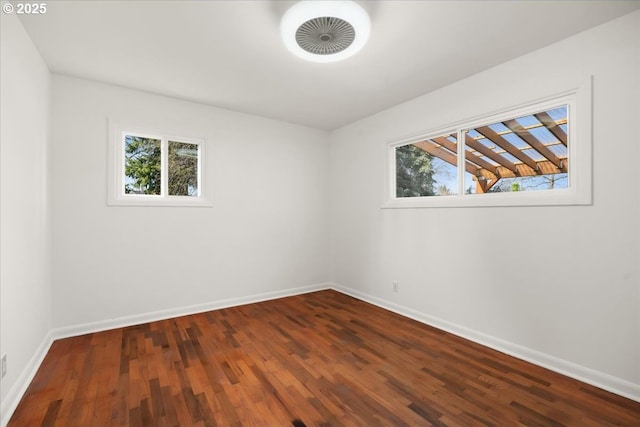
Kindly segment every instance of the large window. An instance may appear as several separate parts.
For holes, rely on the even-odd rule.
[[[390,144],[389,149],[390,160],[389,199],[385,207],[472,206],[515,205],[589,204],[591,200],[590,187],[590,156],[589,111],[583,111],[582,126],[577,126],[577,91],[545,101],[477,119],[461,122],[444,129]]]
[[[120,128],[114,126],[111,144],[111,153],[109,203],[115,205],[184,206],[210,205],[205,199],[203,189],[204,183],[202,166],[204,155],[204,140],[172,136],[166,134],[143,131],[133,128]]]

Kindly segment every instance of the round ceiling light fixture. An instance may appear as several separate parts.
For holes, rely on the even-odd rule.
[[[371,24],[367,12],[354,1],[326,1],[308,0],[298,2],[286,11],[281,22],[281,35],[286,46],[292,53],[304,59],[315,62],[334,62],[350,57],[360,50],[366,43],[369,37]]]

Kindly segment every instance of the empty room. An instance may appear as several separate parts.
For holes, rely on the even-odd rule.
[[[213,426],[640,426],[640,58],[640,1],[295,1],[249,0],[1,1],[0,353],[2,364],[0,427]]]

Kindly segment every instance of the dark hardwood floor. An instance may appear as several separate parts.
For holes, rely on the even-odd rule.
[[[640,404],[563,376],[392,313],[333,291],[323,291],[55,341],[8,426],[13,427],[42,426],[88,427],[121,426],[292,426],[294,422],[308,426],[610,426],[640,426]]]

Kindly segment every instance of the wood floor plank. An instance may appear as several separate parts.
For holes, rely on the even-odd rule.
[[[211,427],[215,426],[262,427],[302,425],[311,426],[508,426],[640,426],[640,404],[509,356],[334,291],[323,291],[165,320],[55,341],[10,421],[8,427],[101,427],[108,426]]]

